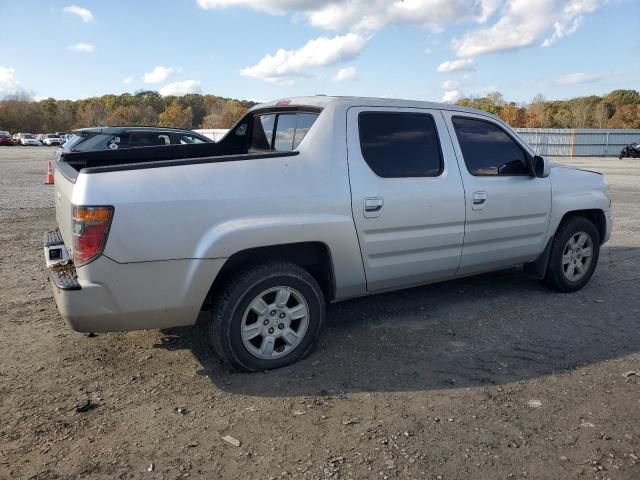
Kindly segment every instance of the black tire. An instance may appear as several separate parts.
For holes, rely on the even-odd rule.
[[[236,370],[248,372],[267,370],[278,368],[294,363],[305,357],[312,348],[324,323],[325,303],[323,292],[315,279],[304,269],[293,263],[281,261],[272,261],[247,268],[235,274],[220,293],[215,296],[208,331],[209,338],[215,353],[224,361]],[[272,359],[260,358],[251,353],[243,343],[241,332],[243,317],[250,303],[263,291],[280,286],[293,288],[303,296],[308,308],[307,328],[299,344],[288,354]]]
[[[592,222],[586,218],[581,216],[572,216],[562,222],[555,234],[551,249],[544,282],[550,288],[560,292],[574,292],[584,287],[589,281],[594,272],[598,262],[601,240],[600,235],[598,230]],[[584,232],[591,238],[592,246],[592,254],[591,261],[583,276],[574,282],[568,279],[564,271],[562,260],[565,248],[571,238],[580,232]]]

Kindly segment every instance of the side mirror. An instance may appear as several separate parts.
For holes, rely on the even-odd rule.
[[[533,170],[536,177],[541,178],[545,178],[549,176],[551,172],[551,162],[547,159],[541,156],[537,155],[533,157]]]

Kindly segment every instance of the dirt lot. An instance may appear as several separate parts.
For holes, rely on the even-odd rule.
[[[616,223],[612,241],[603,249],[598,270],[588,287],[575,294],[557,294],[514,270],[341,303],[328,308],[328,326],[316,350],[303,362],[283,370],[254,374],[232,374],[207,353],[207,347],[197,329],[106,334],[90,337],[69,330],[58,314],[48,286],[41,248],[41,231],[54,226],[51,188],[42,185],[51,148],[0,147],[0,479],[130,478],[249,478],[500,479],[504,478],[561,479],[640,479],[640,210],[640,161],[594,158],[574,162],[607,174],[613,195]],[[236,447],[221,439],[228,434],[242,442]],[[77,411],[90,398],[93,408]]]

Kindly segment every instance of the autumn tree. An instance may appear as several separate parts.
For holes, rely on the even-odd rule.
[[[92,99],[80,107],[76,115],[75,127],[77,128],[98,126],[107,124],[108,114],[105,104],[96,99]]]
[[[141,105],[125,106],[123,105],[116,108],[109,116],[109,125],[145,125],[150,126],[158,124],[158,116],[151,105]]]
[[[165,127],[181,128],[188,129],[192,128],[193,114],[191,107],[181,107],[178,100],[174,100],[159,116],[159,125]]]
[[[527,108],[527,113],[526,126],[530,128],[543,128],[549,126],[548,118],[545,109],[545,99],[543,95],[537,94],[530,103]]]

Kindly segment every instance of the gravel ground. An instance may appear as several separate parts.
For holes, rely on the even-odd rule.
[[[58,314],[47,283],[41,248],[41,232],[54,226],[51,187],[42,185],[52,148],[0,147],[0,479],[143,478],[153,479],[198,478],[418,479],[501,478],[564,479],[640,479],[640,432],[640,273],[640,161],[603,159],[561,160],[604,172],[611,184],[616,220],[612,241],[602,249],[600,264],[589,286],[574,294],[557,294],[512,270],[335,304],[328,309],[328,326],[314,352],[302,362],[278,371],[254,374],[232,373],[210,356],[199,329],[103,334],[91,337],[70,331]]]

